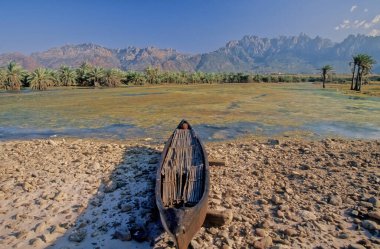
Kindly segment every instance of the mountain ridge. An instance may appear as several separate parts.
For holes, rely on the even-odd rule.
[[[210,52],[197,54],[182,53],[172,48],[159,48],[151,46],[144,48],[130,46],[126,48],[109,48],[92,43],[85,43],[74,45],[64,45],[60,47],[54,47],[42,52],[34,52],[28,55],[16,52],[0,54],[0,67],[11,61],[15,61],[28,70],[32,70],[40,66],[55,69],[63,65],[77,67],[85,61],[93,65],[108,68],[119,68],[125,70],[143,71],[148,65],[168,71],[239,72],[272,73],[314,73],[325,64],[331,64],[337,72],[348,73],[350,69],[348,64],[354,54],[361,53],[367,53],[380,63],[380,36],[374,37],[362,35],[350,35],[341,42],[333,42],[329,39],[318,36],[312,38],[303,33],[297,36],[281,36],[274,38],[263,38],[253,35],[247,35],[238,40],[227,41],[226,45]],[[380,72],[380,65],[375,65],[374,72]]]

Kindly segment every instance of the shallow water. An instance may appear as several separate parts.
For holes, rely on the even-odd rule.
[[[319,86],[307,83],[295,84],[240,84],[173,86],[135,87],[111,89],[56,89],[43,92],[23,91],[19,93],[0,92],[0,140],[38,138],[61,136],[106,138],[123,140],[144,137],[165,140],[182,118],[187,119],[195,128],[201,137],[206,140],[224,140],[249,135],[267,136],[298,135],[314,137],[337,136],[376,139],[380,138],[380,97],[350,96],[334,89],[323,89]]]

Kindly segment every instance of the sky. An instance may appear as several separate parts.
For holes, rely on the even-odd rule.
[[[192,53],[210,52],[224,46],[228,41],[241,39],[245,35],[273,38],[282,35],[290,36],[298,35],[302,32],[312,37],[319,36],[338,42],[351,34],[380,35],[380,0],[102,0],[0,0],[0,53],[13,52],[21,52],[27,54],[69,44],[93,43],[110,48],[125,48],[129,46],[143,47],[152,46],[163,48],[173,48],[181,52]]]

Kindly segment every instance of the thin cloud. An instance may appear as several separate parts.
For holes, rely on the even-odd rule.
[[[368,12],[368,9],[366,8],[365,7],[364,12]]]
[[[379,36],[380,34],[380,30],[378,29],[373,29],[367,34],[370,36]]]
[[[372,21],[373,24],[376,24],[380,22],[380,14],[376,16],[375,16]]]
[[[355,10],[358,6],[357,5],[353,5],[350,10],[350,12],[356,11]]]
[[[343,20],[341,24],[337,25],[334,29],[338,31],[339,30],[355,29],[362,30],[363,33],[366,33],[373,36],[379,35],[378,33],[380,26],[380,14],[378,14],[370,20],[361,20],[357,19],[353,21],[351,21],[348,19]]]

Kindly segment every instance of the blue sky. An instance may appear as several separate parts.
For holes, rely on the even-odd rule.
[[[297,35],[302,32],[314,37],[318,35],[337,41],[341,41],[350,34],[380,35],[380,0],[226,0],[103,0],[32,0],[0,0],[0,53],[17,51],[25,53],[45,50],[49,48],[66,44],[76,44],[90,42],[111,48],[124,48],[130,46],[144,47],[153,46],[164,48],[170,47],[183,52],[195,53],[212,51],[222,46],[229,40],[237,40],[246,35],[254,35],[271,38],[283,35]]]

